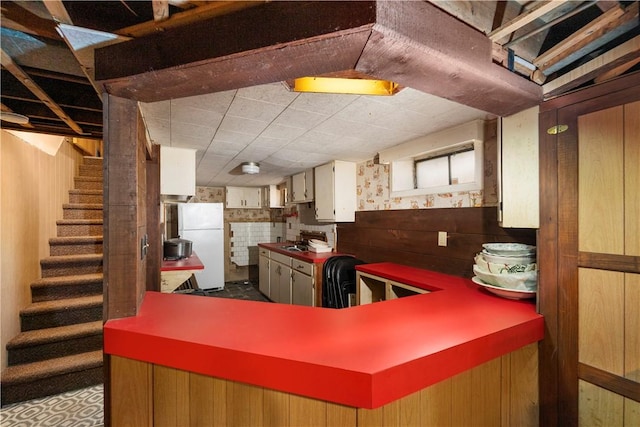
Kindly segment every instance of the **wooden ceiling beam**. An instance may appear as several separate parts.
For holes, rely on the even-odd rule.
[[[260,5],[266,3],[263,1],[216,1],[214,2],[207,2],[207,4],[176,13],[162,21],[150,21],[120,29],[114,32],[123,36],[137,38],[164,31],[222,15]]]
[[[23,71],[21,67],[16,63],[13,60],[4,50],[0,48],[2,66],[6,69],[33,93],[52,111],[74,131],[79,134],[83,134],[84,132],[80,126],[39,86],[33,80],[27,73]]]
[[[616,77],[622,74],[633,67],[640,62],[640,57],[633,59],[628,62],[622,64],[606,72],[599,75],[594,79],[594,83],[601,83]]]
[[[640,56],[640,36],[637,36],[624,43],[608,51],[601,55],[542,86],[545,97],[551,97],[565,92],[575,88],[591,80],[600,75],[636,59]]]
[[[493,41],[498,42],[505,37],[513,33],[557,8],[565,5],[569,0],[556,0],[554,1],[540,1],[532,8],[519,15],[513,19],[492,31],[487,36]]]
[[[543,99],[540,86],[491,62],[492,43],[485,35],[426,2],[275,2],[236,13],[96,50],[96,76],[110,94],[144,102],[151,102],[215,92],[286,80],[307,75],[319,75],[350,70],[385,79],[498,115],[507,115],[537,104]]]

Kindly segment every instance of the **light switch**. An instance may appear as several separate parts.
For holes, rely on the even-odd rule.
[[[443,231],[439,231],[441,232],[438,232],[438,246],[447,246],[447,232]]]

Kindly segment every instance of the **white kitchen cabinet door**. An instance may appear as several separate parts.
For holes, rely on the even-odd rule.
[[[291,291],[292,297],[292,304],[296,305],[313,306],[314,304],[314,288],[313,277],[303,273],[294,269],[292,272]]]
[[[259,187],[234,187],[228,186],[226,189],[226,199],[225,208],[262,208],[262,189]]]
[[[537,106],[509,116],[501,118],[498,133],[499,176],[498,183],[499,203],[498,220],[501,226],[507,228],[539,228],[539,169],[538,152],[539,136],[538,123],[539,107]]]
[[[316,182],[315,195],[316,219],[323,222],[353,222],[355,219],[355,214],[357,201],[356,186],[356,164],[351,162],[335,161],[315,168],[315,184]]]
[[[267,250],[267,255],[262,254],[263,249],[261,249],[261,253],[259,257],[259,291],[265,295],[265,296],[269,297],[270,293],[270,274],[269,269],[270,265],[270,261]]]
[[[292,202],[296,203],[314,201],[314,175],[313,170],[308,170],[292,176]]]

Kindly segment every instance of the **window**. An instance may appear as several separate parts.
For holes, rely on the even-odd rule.
[[[442,193],[479,190],[483,189],[483,153],[484,121],[478,120],[452,128],[415,140],[404,143],[379,153],[380,161],[391,164],[391,197],[402,197]]]

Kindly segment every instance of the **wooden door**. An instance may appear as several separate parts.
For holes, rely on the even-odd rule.
[[[538,245],[540,249],[540,310],[545,315],[547,334],[541,348],[541,425],[624,426],[640,425],[640,89],[636,86],[547,111],[541,117],[541,180],[541,225]]]

